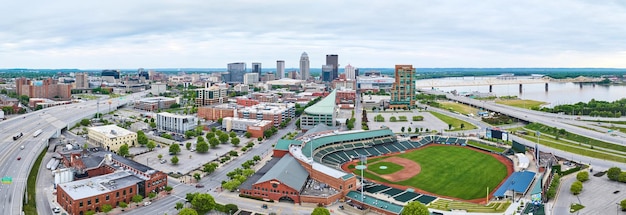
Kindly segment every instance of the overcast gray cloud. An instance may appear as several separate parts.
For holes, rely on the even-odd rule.
[[[221,68],[230,62],[262,62],[264,68],[273,68],[277,59],[285,60],[288,67],[297,67],[300,54],[305,51],[310,55],[312,67],[321,67],[326,54],[338,54],[342,65],[352,64],[358,67],[391,67],[395,64],[410,64],[421,67],[626,67],[626,4],[618,1],[550,0],[508,1],[496,0],[474,1],[451,0],[433,1],[344,1],[322,0],[307,2],[283,0],[258,1],[254,0],[206,1],[119,1],[36,0],[3,2],[0,12],[3,16],[0,20],[0,68],[165,68],[190,67]]]

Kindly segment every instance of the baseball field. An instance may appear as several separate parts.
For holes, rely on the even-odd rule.
[[[512,164],[505,158],[469,147],[432,144],[415,150],[404,153],[368,159],[367,168],[364,173],[364,177],[385,184],[403,188],[412,188],[419,192],[443,196],[455,199],[468,200],[485,199],[488,188],[491,194],[502,181],[513,171]],[[360,170],[354,169],[354,164],[344,166],[348,170],[360,175]]]

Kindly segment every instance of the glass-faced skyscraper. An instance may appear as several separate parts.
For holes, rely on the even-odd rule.
[[[395,65],[395,81],[392,86],[391,93],[390,108],[413,108],[415,105],[415,69],[410,65]]]
[[[258,75],[258,80],[256,81],[260,81],[262,79],[260,79],[262,75],[261,73],[262,69],[262,64],[257,62],[253,62],[252,65],[252,69],[251,73],[257,73]]]
[[[276,79],[283,79],[285,76],[285,61],[283,60],[277,60],[277,64]]]
[[[327,81],[331,81],[337,78],[338,76],[339,63],[338,62],[338,55],[334,54],[328,54],[330,55],[326,55],[326,65],[330,65],[333,67],[332,72],[330,75],[330,80]],[[323,80],[326,81],[328,80]]]

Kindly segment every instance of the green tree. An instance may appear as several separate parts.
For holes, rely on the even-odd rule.
[[[157,126],[155,122],[151,122],[150,121],[149,126],[154,129],[154,128],[158,127]]]
[[[317,207],[312,211],[311,215],[330,215],[330,214],[329,210],[323,207]]]
[[[405,131],[405,127],[403,127],[405,126],[401,127],[401,132],[404,133]]]
[[[207,164],[205,164],[203,170],[205,172],[208,174],[209,174],[215,171],[218,166],[218,164],[213,162]]]
[[[224,206],[225,212],[229,212],[229,214],[233,214],[239,210],[237,205],[233,204],[227,204],[225,205]]]
[[[254,161],[260,161],[261,159],[259,155],[255,155],[253,158]]]
[[[182,209],[184,207],[184,203],[180,202],[176,202],[175,209],[178,210]]]
[[[416,201],[413,201],[406,205],[402,211],[402,215],[429,215],[430,213],[425,205],[420,202]]]
[[[626,210],[626,199],[625,199],[620,202],[620,206],[622,210]]]
[[[586,171],[582,171],[578,173],[576,177],[578,181],[583,182],[587,181],[588,179],[589,181],[589,173]]]
[[[194,173],[193,176],[194,180],[195,178],[197,182],[198,181],[201,179],[201,175],[198,173]]]
[[[192,145],[192,143],[191,142],[187,142],[185,145],[186,149],[189,150],[190,150],[190,149]]]
[[[169,153],[176,155],[177,154],[181,151],[180,146],[177,144],[174,143],[170,145],[169,148]]]
[[[165,191],[169,193],[173,190],[173,187],[172,187],[168,185],[168,186],[165,187]]]
[[[102,212],[105,212],[103,213],[108,214],[108,212],[112,211],[112,206],[109,204],[104,204],[104,206],[103,204],[101,208]]]
[[[231,139],[231,143],[235,146],[238,146],[239,142],[240,144],[240,139],[236,137],[235,137]]]
[[[148,195],[148,197],[151,199],[153,199],[158,195],[154,192],[150,192]]]
[[[142,130],[138,130],[140,131],[137,131],[137,140],[138,144],[142,145],[142,146],[147,144],[148,143],[148,139],[144,132]]]
[[[87,211],[83,214],[88,215],[93,215],[96,213],[94,211],[90,210]]]
[[[452,130],[453,125],[452,124],[448,124],[448,130]]]
[[[250,138],[252,135],[250,132],[246,131],[245,136],[246,138]]]
[[[156,157],[160,160],[164,157],[162,156],[164,155],[160,154]]]
[[[209,148],[209,144],[204,141],[197,143],[196,148],[197,152],[201,153],[205,153],[208,152]]]
[[[408,127],[407,132],[407,133],[411,133],[412,132],[412,128],[410,127]]]
[[[576,181],[571,185],[570,190],[573,195],[577,195],[580,194],[583,188],[583,186],[582,182],[578,181]]]
[[[621,169],[618,167],[611,167],[607,172],[607,176],[610,180],[617,181],[618,181],[618,178],[621,172]]]
[[[200,214],[204,214],[211,210],[215,208],[216,204],[214,198],[209,194],[204,193],[200,193],[195,196],[191,202],[192,207],[197,210]]]
[[[219,118],[217,121],[217,123],[221,125],[223,121],[223,118]]]
[[[137,195],[132,196],[132,201],[138,205],[138,202],[139,204],[142,200],[143,202],[143,196],[137,194]]]
[[[179,158],[177,156],[173,156],[175,157],[172,157],[170,161],[171,161],[171,163],[175,165],[179,162]]]
[[[229,138],[228,134],[224,133],[221,133],[218,138],[219,140],[222,144],[226,143],[229,139]]]
[[[212,137],[209,139],[209,143],[212,148],[217,147],[215,146],[219,145],[219,141],[220,142],[216,137]]]
[[[189,131],[185,131],[185,133],[184,133],[186,138],[188,139],[194,136],[195,136],[195,132],[191,130],[187,130]]]
[[[196,210],[189,208],[184,208],[177,214],[180,215],[198,215],[198,212]]]
[[[301,128],[301,122],[299,118],[298,118],[295,123],[297,129],[300,130]]]
[[[128,205],[127,203],[122,201],[122,202],[119,203],[119,207],[123,209],[121,210],[124,211],[126,207],[127,209]]]
[[[151,152],[156,146],[155,142],[153,141],[149,141],[146,146]]]
[[[236,137],[237,136],[235,132],[233,131],[232,130],[229,134],[229,137],[232,138]]]
[[[626,182],[626,172],[621,172],[618,177],[618,181],[621,182]]]
[[[215,137],[215,133],[213,132],[207,132],[207,134],[205,136],[207,140],[213,137]]]
[[[118,151],[118,153],[119,155],[124,157],[130,155],[129,151],[129,147],[128,144],[125,144],[121,146],[120,147]]]
[[[257,141],[259,141],[259,142],[263,140],[263,137],[259,137],[258,136]]]

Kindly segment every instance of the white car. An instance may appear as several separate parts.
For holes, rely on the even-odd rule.
[[[144,202],[144,206],[148,206],[152,203],[149,201],[148,202]]]
[[[60,213],[61,211],[60,207],[56,207],[51,210],[55,213]]]

